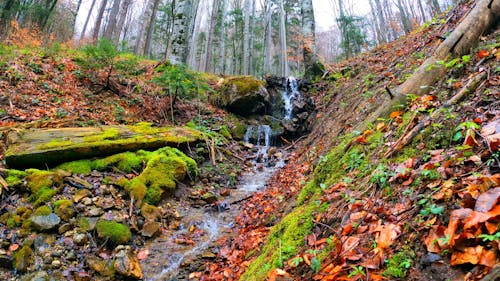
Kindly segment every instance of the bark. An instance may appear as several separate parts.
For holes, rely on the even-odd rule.
[[[244,8],[243,13],[244,11],[244,22],[243,43],[243,57],[242,74],[246,74],[244,75],[250,74],[248,73],[249,65],[249,60],[250,52],[249,48],[250,36],[250,10],[251,0],[245,0]]]
[[[144,39],[145,29],[146,28],[140,28],[140,32],[136,40],[134,51],[135,54],[143,54],[141,47]],[[149,1],[145,2],[142,10],[142,13],[140,22],[141,26],[145,24],[147,21],[147,15],[149,7],[151,3],[151,0],[147,0]]]
[[[315,23],[313,5],[312,0],[308,0],[306,1],[301,1],[302,27],[302,32],[304,36],[304,43],[302,47],[302,53],[305,71],[304,72],[304,78],[308,80],[314,80],[319,76],[323,75],[325,68],[316,53],[315,40]]]
[[[283,3],[284,0],[280,0],[279,2],[280,14],[280,48],[281,54],[280,58],[281,72],[281,76],[285,77],[289,76],[288,64],[286,36],[285,15],[285,13]]]
[[[113,32],[113,40],[115,44],[116,45],[117,45],[120,39],[122,30],[124,29],[124,25],[130,8],[131,0],[124,0],[120,13],[120,15],[115,29]]]
[[[196,26],[196,22],[200,0],[192,0],[190,7],[185,10],[188,14],[188,33],[186,37],[187,38],[185,54],[185,59],[184,57],[183,63],[186,64],[188,63],[188,59],[192,54],[195,49],[194,47],[195,39],[195,33],[194,31]]]
[[[96,42],[99,37],[99,35],[104,14],[107,3],[108,0],[103,0],[101,3],[94,28],[93,35],[92,39]]]
[[[80,39],[82,39],[86,36],[85,35],[90,18],[94,7],[96,2],[96,0],[93,0],[91,4],[91,6],[89,10],[83,27],[80,37]]]
[[[381,32],[380,23],[377,17],[377,10],[376,10],[374,5],[373,0],[369,0],[370,7],[372,15],[374,25],[374,29],[377,37],[378,44],[382,44],[384,42]]]
[[[249,59],[248,74],[250,75],[254,75],[254,51],[255,31],[255,19],[256,5],[256,1],[252,0],[252,13],[251,17],[250,30],[249,52]]]
[[[220,41],[220,46],[219,61],[218,59],[219,64],[218,69],[221,73],[225,73],[226,69],[225,68],[226,55],[225,50],[225,41],[226,37],[225,32],[225,22],[227,6],[226,0],[222,0],[221,3],[221,23],[219,39]]]
[[[108,24],[107,24],[103,34],[103,37],[110,40],[112,39],[113,33],[116,27],[118,14],[119,13],[121,0],[113,0],[113,3],[111,11],[109,15],[109,19]]]
[[[265,19],[266,17],[265,39],[265,44],[264,72],[265,74],[269,74],[271,71],[271,64],[272,54],[271,50],[272,40],[272,4],[270,0],[266,1],[266,14]]]
[[[151,46],[152,42],[153,34],[157,12],[159,6],[160,0],[154,0],[151,15],[148,26],[147,30],[145,43],[144,48],[144,52],[143,54],[147,56],[151,55]]]
[[[171,54],[169,58],[172,63],[177,64],[186,62],[188,54],[188,42],[190,27],[190,14],[192,7],[192,0],[178,0],[176,4],[174,15],[174,20],[172,36],[172,49]]]
[[[401,0],[397,0],[396,5],[399,11],[401,21],[405,34],[409,34],[411,32],[412,28],[411,23],[406,10]]]
[[[212,52],[213,54],[214,49],[213,42],[214,40],[217,21],[219,9],[219,5],[220,1],[218,0],[213,0],[212,4],[212,8],[210,24],[208,33],[207,44],[207,49],[205,59],[205,72],[209,72],[213,71]]]
[[[418,0],[417,3],[418,1],[418,6],[421,16],[421,23],[426,22],[425,10],[424,9],[422,4],[422,0]]]
[[[82,0],[78,0],[77,5],[77,7],[74,13],[73,14],[73,20],[72,24],[73,30],[73,38],[74,38],[76,26],[75,27],[76,23],[76,20],[79,13],[82,2]]]

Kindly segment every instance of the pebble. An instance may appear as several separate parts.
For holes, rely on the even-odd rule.
[[[56,269],[61,267],[61,261],[57,260],[56,258],[55,260],[53,260],[51,264],[52,268]]]
[[[92,206],[88,212],[88,215],[92,217],[102,216],[100,215],[104,214],[104,210],[95,206]]]

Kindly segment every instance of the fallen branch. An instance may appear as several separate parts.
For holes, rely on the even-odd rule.
[[[430,121],[439,117],[441,113],[441,109],[449,107],[455,104],[460,100],[466,95],[474,91],[482,80],[487,76],[487,72],[481,72],[470,79],[466,85],[456,94],[450,99],[446,102],[443,105],[440,109],[436,110],[431,114],[427,116],[416,125],[412,130],[407,133],[402,135],[391,148],[391,149],[386,152],[383,157],[385,158],[390,157],[395,153],[399,151],[413,140],[413,139]]]

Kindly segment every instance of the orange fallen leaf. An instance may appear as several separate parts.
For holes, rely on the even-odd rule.
[[[17,244],[11,244],[9,247],[9,252],[13,252],[17,250],[19,247],[19,245]]]
[[[202,272],[193,272],[189,274],[188,279],[197,279],[201,278],[202,274]]]
[[[395,111],[390,113],[390,118],[393,119],[399,117],[403,114],[402,111]]]
[[[490,189],[480,195],[477,199],[474,210],[478,212],[487,212],[491,210],[495,204],[497,204],[498,199],[500,196],[500,187],[495,187],[497,188]]]
[[[496,205],[491,211],[485,213],[472,211],[465,221],[464,229],[468,229],[480,223],[486,222],[488,220],[494,217],[496,217],[500,215],[500,205]]]
[[[477,54],[478,58],[481,59],[486,57],[490,54],[489,53],[487,50],[480,50]]]
[[[377,248],[384,249],[390,247],[393,243],[399,236],[401,233],[401,227],[398,225],[390,223],[382,226],[378,226],[375,230],[374,232],[379,232],[379,235],[376,240],[377,242]]]

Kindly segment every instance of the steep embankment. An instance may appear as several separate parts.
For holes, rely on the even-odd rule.
[[[223,241],[217,261],[206,268],[205,280],[258,280],[282,278],[297,280],[366,280],[396,279],[413,280],[480,279],[488,274],[499,260],[499,206],[497,201],[500,183],[500,166],[498,150],[500,126],[499,34],[498,30],[483,38],[477,48],[468,55],[442,62],[448,71],[446,77],[433,86],[429,96],[408,95],[408,102],[372,123],[363,121],[386,99],[390,99],[390,90],[405,81],[419,65],[423,62],[470,9],[470,4],[458,7],[406,37],[344,62],[331,66],[329,75],[311,89],[320,111],[314,131],[298,145],[298,151],[286,167],[275,175],[268,189],[250,200],[237,220],[238,236]],[[483,280],[496,280],[489,276]]]

